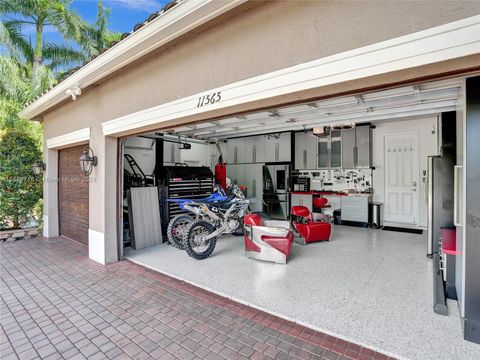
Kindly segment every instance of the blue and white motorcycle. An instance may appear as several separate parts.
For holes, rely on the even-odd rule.
[[[191,202],[184,204],[185,209],[196,215],[196,219],[184,228],[183,246],[188,255],[198,260],[208,258],[213,252],[216,245],[216,239],[219,235],[236,233],[243,230],[243,217],[248,212],[249,200],[245,199],[244,195],[237,185],[233,185],[231,195],[228,200],[215,203],[209,203]]]
[[[200,216],[191,211],[186,205],[191,203],[202,204],[214,204],[227,201],[229,198],[220,186],[215,186],[213,193],[206,198],[198,199],[179,199],[171,198],[166,201],[177,203],[182,210],[189,211],[189,214],[183,213],[174,217],[169,221],[167,229],[167,239],[170,244],[180,249],[184,250],[184,244],[183,240],[185,235],[185,231],[189,224],[195,220],[199,220]]]

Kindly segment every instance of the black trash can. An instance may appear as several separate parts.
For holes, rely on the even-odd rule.
[[[333,214],[334,220],[334,224],[338,225],[342,225],[341,214],[341,210],[334,210]]]

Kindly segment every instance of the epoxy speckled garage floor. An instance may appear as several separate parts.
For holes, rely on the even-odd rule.
[[[332,243],[317,243],[306,246],[294,245],[293,254],[287,265],[279,265],[255,261],[244,257],[243,238],[230,236],[219,239],[213,256],[203,261],[197,261],[188,257],[186,253],[166,245],[137,251],[127,249],[126,256],[133,261],[239,301],[313,328],[378,350],[397,357],[408,359],[480,359],[480,346],[464,341],[456,302],[449,302],[449,317],[434,314],[432,308],[432,262],[425,257],[426,245],[426,235],[420,235],[342,226],[336,226]]]

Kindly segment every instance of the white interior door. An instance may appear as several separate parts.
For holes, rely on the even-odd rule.
[[[385,212],[384,217],[385,221],[402,224],[414,225],[418,224],[418,174],[419,170],[418,165],[419,161],[418,156],[418,138],[416,133],[386,135],[384,147],[385,151]]]

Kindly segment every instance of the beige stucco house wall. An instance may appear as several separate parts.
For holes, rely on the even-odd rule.
[[[480,2],[458,1],[270,1],[246,3],[211,21],[202,27],[153,52],[148,56],[85,89],[76,101],[67,100],[41,116],[46,140],[90,127],[90,145],[99,159],[99,164],[94,170],[90,184],[89,219],[91,257],[103,263],[118,261],[117,244],[117,139],[103,134],[102,123],[129,114],[234,82],[376,43],[480,14]],[[193,121],[256,108],[355,91],[359,89],[373,88],[441,74],[451,74],[478,66],[479,54],[435,64],[366,78],[359,81],[348,81],[324,87],[252,102],[163,123],[164,128],[180,122]],[[55,183],[45,183],[46,214],[49,219],[45,235],[58,236],[57,196]],[[56,151],[45,147],[47,175],[54,177],[56,173]],[[130,131],[135,134],[155,126],[151,126]]]

